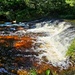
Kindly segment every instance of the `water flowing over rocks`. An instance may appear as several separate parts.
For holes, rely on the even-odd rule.
[[[45,20],[47,21],[43,21],[36,23],[38,22],[33,22],[30,24],[31,23],[14,24],[6,25],[8,24],[2,25],[0,27],[0,56],[1,60],[0,63],[4,63],[5,69],[1,68],[0,71],[9,72],[7,71],[11,72],[10,69],[11,66],[11,70],[16,69],[14,70],[23,69],[29,69],[33,66],[34,66],[37,68],[37,64],[36,67],[35,64],[38,63],[38,65],[41,65],[42,63],[49,64],[45,66],[47,66],[49,68],[48,66],[49,65],[52,65],[54,67],[58,67],[62,70],[63,69],[68,69],[72,63],[69,61],[69,57],[65,55],[67,51],[69,46],[70,46],[71,42],[75,37],[75,26],[74,26],[69,23],[57,20],[53,21],[55,20]],[[11,62],[8,64],[6,63]],[[44,69],[46,69],[45,67]],[[6,68],[7,67],[9,68]]]
[[[38,27],[34,29],[28,29],[27,32],[30,33],[28,32],[39,34],[37,33],[41,33],[45,32],[43,33],[48,35],[44,36],[38,36],[37,38],[37,42],[38,44],[41,43],[40,47],[37,48],[36,51],[46,51],[44,52],[40,54],[39,54],[38,58],[42,60],[40,61],[43,61],[42,58],[43,57],[49,61],[48,64],[49,62],[54,66],[58,66],[65,69],[68,67],[69,67],[70,62],[69,61],[68,57],[66,57],[66,53],[69,46],[71,42],[75,37],[75,27],[71,27],[73,26],[69,23],[63,22],[58,23],[58,22],[53,23],[55,24],[51,23],[53,24],[49,23],[51,24],[46,23],[43,27]],[[40,25],[39,23],[38,25]]]

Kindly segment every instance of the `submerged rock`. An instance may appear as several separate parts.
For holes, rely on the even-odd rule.
[[[4,68],[0,68],[0,73],[6,73],[7,75],[8,71]]]

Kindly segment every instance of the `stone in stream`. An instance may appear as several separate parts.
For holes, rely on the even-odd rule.
[[[8,73],[8,71],[4,68],[0,68],[0,73]]]

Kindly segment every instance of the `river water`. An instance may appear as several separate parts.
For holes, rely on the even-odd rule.
[[[33,45],[36,45],[34,46],[36,47],[32,46],[31,48],[34,52],[38,54],[39,55],[34,55],[35,59],[36,57],[35,61],[38,61],[40,65],[41,62],[44,62],[48,64],[52,64],[55,67],[60,67],[60,69],[67,69],[71,64],[70,60],[69,62],[69,58],[70,57],[66,56],[66,51],[67,53],[68,48],[70,45],[72,41],[75,37],[75,26],[67,22],[65,22],[57,20],[46,20],[46,21],[31,23],[33,22],[27,23],[11,24],[12,23],[1,24],[0,29],[1,30],[0,33],[1,36],[12,36],[16,35],[20,37],[24,36],[28,36],[33,38],[37,40],[35,41],[33,41]],[[31,51],[27,49],[28,53],[29,52]],[[23,55],[25,55],[24,53]],[[30,55],[32,55],[31,53]]]
[[[54,23],[50,23],[46,22],[43,26],[43,28],[40,23],[36,24],[36,28],[34,29],[29,29],[25,32],[30,33],[34,33],[38,34],[39,33],[43,33],[47,35],[43,36],[38,36],[37,38],[37,42],[35,43],[39,43],[37,44],[41,43],[40,47],[39,47],[34,51],[37,51],[35,52],[40,51],[38,52],[43,51],[37,58],[38,58],[42,61],[45,61],[41,59],[43,58],[44,56],[47,61],[48,59],[47,63],[50,63],[54,66],[58,66],[62,68],[63,68],[67,69],[65,68],[69,67],[70,61],[69,63],[69,59],[66,55],[66,51],[67,52],[69,45],[70,47],[71,42],[75,37],[75,27],[73,27],[70,23],[62,22],[55,21]]]

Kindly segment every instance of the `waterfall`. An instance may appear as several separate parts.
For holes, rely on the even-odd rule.
[[[37,57],[39,60],[40,58],[40,62],[41,61],[47,62],[45,61],[46,59],[48,64],[49,63],[56,67],[60,67],[61,69],[64,68],[65,69],[69,67],[70,61],[69,63],[69,59],[66,55],[66,51],[67,52],[69,45],[70,47],[71,42],[75,37],[75,27],[70,24],[71,23],[61,22],[57,24],[50,23],[46,22],[43,26],[42,28],[41,25],[39,22],[40,25],[36,26],[36,28],[34,29],[29,29],[25,32],[30,33],[36,33],[38,35],[38,33],[43,33],[47,35],[43,36],[38,36],[37,38],[36,44],[37,43],[41,45],[34,50],[37,52],[41,52],[42,51],[42,53],[40,53]]]
[[[18,37],[25,35],[23,36],[27,35],[31,35],[29,36],[32,37],[36,39],[36,41],[34,41],[35,49],[33,46],[32,50],[37,53],[38,53],[38,56],[36,56],[35,54],[36,60],[37,58],[40,63],[43,62],[50,64],[51,64],[56,67],[60,67],[61,69],[65,68],[64,69],[68,68],[70,63],[69,58],[70,57],[66,56],[66,51],[67,53],[68,48],[70,45],[72,41],[75,37],[75,26],[71,25],[70,23],[64,22],[60,22],[57,20],[53,22],[51,20],[49,21],[45,21],[37,23],[35,23],[35,24],[31,26],[31,29],[27,29],[17,30],[15,29],[13,32],[9,31],[8,31],[7,35],[5,31],[0,31],[0,35],[3,36],[10,35],[14,36],[12,35],[21,35]],[[30,26],[27,24],[24,28],[26,27],[27,28],[26,26]],[[26,50],[29,51],[31,50]]]

